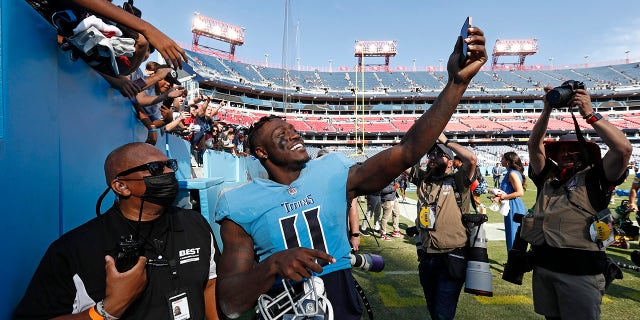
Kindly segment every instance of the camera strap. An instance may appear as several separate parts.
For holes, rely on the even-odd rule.
[[[577,120],[575,116],[573,111],[574,107],[570,107],[569,110],[573,120],[577,139],[579,143],[581,151],[585,160],[587,165],[589,165],[593,164],[591,155],[589,153],[586,144],[587,143],[583,135]]]
[[[367,312],[369,319],[372,320],[373,318],[373,312],[370,304],[363,289],[354,277],[353,278],[353,279],[355,286],[357,292],[362,300],[364,306]]]

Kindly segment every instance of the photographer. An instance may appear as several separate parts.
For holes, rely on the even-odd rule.
[[[409,181],[417,186],[418,202],[417,206],[418,216],[416,220],[422,247],[419,265],[419,277],[424,293],[428,309],[432,319],[454,319],[459,297],[465,278],[466,261],[463,248],[469,243],[465,226],[462,221],[462,215],[470,213],[470,186],[475,176],[476,156],[469,149],[449,140],[441,133],[437,141],[427,154],[429,160],[427,172],[420,169],[418,165],[413,167],[409,175]],[[453,172],[453,151],[461,158],[462,166]]]
[[[116,194],[117,200],[108,211],[63,235],[50,246],[42,260],[23,298],[15,311],[14,319],[171,319],[175,306],[180,306],[182,313],[188,312],[192,319],[218,319],[216,303],[216,267],[218,251],[210,226],[200,213],[171,206],[178,192],[178,184],[174,172],[177,168],[177,161],[166,157],[162,151],[148,144],[138,142],[127,144],[116,149],[108,155],[104,167],[108,187],[103,196],[110,190]]]
[[[630,143],[622,132],[593,110],[590,97],[582,84],[568,81],[563,87],[555,88],[545,87],[546,96],[544,108],[531,133],[528,145],[530,157],[529,176],[539,190],[534,210],[523,218],[521,229],[521,237],[532,245],[533,259],[533,286],[534,310],[548,319],[600,319],[600,306],[605,289],[605,279],[603,275],[607,262],[603,237],[590,237],[589,228],[603,222],[596,219],[600,212],[607,209],[613,188],[625,179],[632,148]],[[558,141],[544,143],[549,118],[554,108],[575,108],[610,149],[601,159],[599,147],[594,142],[578,141],[575,136],[565,135]],[[570,94],[565,97],[560,96],[568,90]],[[557,101],[553,106],[550,100]],[[578,129],[578,140],[581,135]]]
[[[640,214],[637,209],[639,208],[638,203],[640,203],[640,197],[638,197],[638,190],[640,190],[640,168],[637,163],[634,168],[635,175],[630,189],[629,196],[628,201],[629,199],[629,210],[632,212],[636,212],[636,218],[640,225]]]

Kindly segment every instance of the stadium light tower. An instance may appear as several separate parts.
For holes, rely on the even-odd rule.
[[[206,54],[219,56],[233,61],[235,57],[235,47],[244,44],[244,28],[220,21],[213,18],[204,16],[195,11],[191,30],[193,35],[192,50],[197,52],[201,52]],[[223,42],[229,43],[230,47],[229,51],[225,51],[220,49],[206,46],[200,43],[200,36]]]
[[[588,60],[590,57],[589,55],[585,55],[584,57],[585,61],[585,68],[588,68],[589,64],[588,65]]]
[[[328,60],[329,64],[329,72],[332,73],[332,64],[333,60],[331,59]]]
[[[550,69],[553,70],[553,63],[554,57],[549,57],[548,59],[550,63]]]
[[[625,52],[626,56],[625,61],[626,64],[629,64],[629,56],[630,50],[626,50]]]
[[[385,57],[385,71],[389,71],[389,63],[390,57],[397,55],[397,42],[394,40],[373,41],[363,40],[356,40],[354,48],[354,56],[358,58],[358,68],[361,69],[363,65],[362,63],[364,57]]]
[[[268,66],[269,64],[268,62],[269,54],[267,53],[264,54],[265,58],[265,66]]]
[[[524,68],[524,63],[526,56],[536,54],[538,49],[537,38],[532,39],[514,40],[507,40],[497,39],[493,51],[493,57],[492,70],[498,69],[498,65],[502,66],[509,65],[514,65],[516,69],[520,70]],[[502,63],[498,64],[498,59],[503,56],[519,56],[518,62],[513,63]]]

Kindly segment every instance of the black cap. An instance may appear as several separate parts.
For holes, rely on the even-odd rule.
[[[172,84],[179,85],[181,85],[181,83],[178,79],[178,72],[171,68],[170,72],[168,73],[164,79],[166,81]],[[157,66],[157,70],[164,68],[170,68],[170,66],[165,64],[166,65],[161,65]]]
[[[430,154],[434,152],[439,151],[443,153],[449,160],[453,160],[454,158],[454,152],[449,148],[443,144],[437,143],[438,144],[434,144],[432,148],[429,150],[427,154]]]

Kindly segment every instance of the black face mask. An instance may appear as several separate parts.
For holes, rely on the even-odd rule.
[[[144,182],[146,187],[146,191],[141,197],[144,201],[156,204],[164,207],[169,206],[174,202],[179,192],[178,181],[175,176],[175,172],[171,172],[153,176],[144,176]]]

